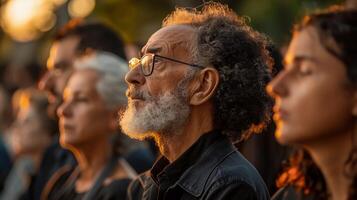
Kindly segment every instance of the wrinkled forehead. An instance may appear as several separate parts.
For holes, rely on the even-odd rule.
[[[165,27],[160,29],[151,36],[146,44],[142,49],[141,53],[143,55],[147,53],[154,53],[167,56],[171,56],[175,55],[175,51],[179,50],[188,52],[187,44],[192,44],[195,40],[196,33],[196,29],[188,25],[173,25]]]

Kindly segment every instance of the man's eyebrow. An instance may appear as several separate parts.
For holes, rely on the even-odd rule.
[[[62,61],[57,63],[56,62],[53,66],[53,69],[62,69],[67,68],[72,64],[70,62],[66,61]]]
[[[144,55],[146,53],[150,53],[154,54],[161,51],[162,49],[162,47],[150,47],[148,48],[143,48],[141,52],[141,55]]]

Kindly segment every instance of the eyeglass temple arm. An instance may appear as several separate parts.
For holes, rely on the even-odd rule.
[[[169,60],[175,62],[176,62],[187,65],[194,67],[203,68],[205,67],[199,65],[193,64],[188,63],[174,59],[158,55],[154,55],[157,57]]]

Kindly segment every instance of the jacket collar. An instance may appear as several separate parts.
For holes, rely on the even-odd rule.
[[[196,197],[199,197],[203,192],[208,179],[216,167],[218,165],[228,156],[234,152],[237,152],[235,148],[226,136],[222,135],[220,131],[215,130],[205,134],[194,144],[176,161],[170,164],[164,156],[157,160],[150,172],[150,175],[155,184],[164,188],[167,184],[171,185],[167,189],[178,187],[177,186]],[[167,183],[168,179],[171,183]],[[176,176],[178,180],[175,180]]]
[[[190,168],[184,172],[180,179],[175,183],[187,192],[191,194],[196,197],[199,197],[203,192],[209,177],[214,170],[225,158],[237,150],[235,148],[229,140],[229,139],[222,135],[222,136],[210,146],[203,152],[202,151],[202,156],[198,158],[197,162]]]

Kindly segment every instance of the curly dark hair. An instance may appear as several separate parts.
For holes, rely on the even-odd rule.
[[[192,60],[196,63],[203,66],[212,66],[216,68],[220,76],[220,82],[213,100],[215,112],[214,115],[214,124],[215,128],[220,129],[234,142],[247,138],[253,133],[260,133],[266,125],[270,118],[272,102],[270,97],[266,93],[265,88],[271,77],[271,72],[272,60],[267,50],[268,43],[267,39],[247,25],[244,18],[240,17],[225,5],[213,2],[209,2],[204,4],[200,11],[196,9],[178,8],[164,20],[163,26],[182,24],[191,26],[196,29],[196,41],[188,45],[189,50],[191,50]]]
[[[294,33],[297,33],[307,27],[313,27],[317,30],[320,42],[329,53],[343,62],[351,85],[355,87],[357,83],[357,31],[357,10],[346,10],[345,8],[338,6],[333,6],[326,10],[305,16],[301,23],[297,24],[294,28]],[[320,170],[314,162],[308,152],[302,149],[297,149],[292,155],[289,161],[286,165],[284,171],[277,181],[277,186],[280,187],[287,185],[293,185],[298,191],[302,191],[304,194],[314,196],[314,199],[328,199],[329,194],[328,194],[325,180]],[[345,163],[345,174],[352,179],[349,189],[348,200],[357,199],[357,144],[352,144],[353,147]],[[354,142],[355,138],[352,138],[352,142]]]

